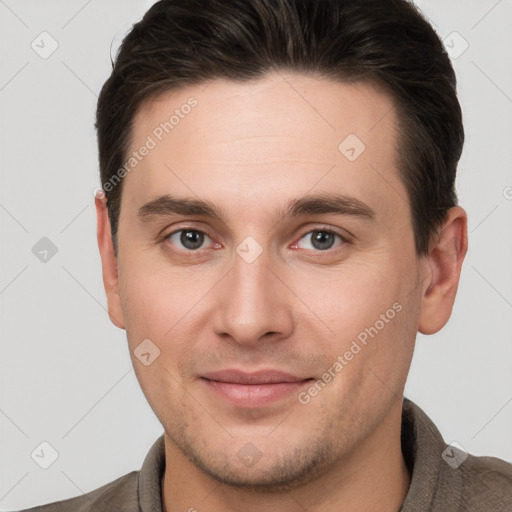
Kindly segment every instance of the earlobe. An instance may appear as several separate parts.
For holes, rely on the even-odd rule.
[[[439,232],[436,242],[425,259],[425,271],[421,307],[418,331],[424,334],[433,334],[439,331],[447,322],[450,318],[458,286],[462,264],[467,251],[468,244],[467,235],[467,215],[464,209],[458,206],[449,209],[447,218]]]
[[[114,325],[122,329],[125,329],[124,317],[121,305],[119,290],[118,270],[117,259],[114,253],[111,232],[110,222],[104,194],[100,192],[95,196],[95,203],[97,218],[97,239],[102,263],[103,281],[107,299],[109,316]]]

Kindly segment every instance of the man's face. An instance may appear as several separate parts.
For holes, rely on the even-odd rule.
[[[405,187],[398,178],[396,117],[390,98],[369,85],[337,83],[296,74],[274,75],[242,84],[221,80],[166,93],[143,107],[136,117],[131,152],[147,144],[149,135],[156,144],[124,179],[119,227],[119,309],[116,322],[126,328],[133,364],[144,393],[164,427],[167,440],[199,468],[223,483],[264,487],[304,480],[353,455],[355,449],[386,425],[386,418],[399,408],[418,326],[424,268],[415,255],[411,216]],[[300,381],[293,384],[218,384],[210,373],[224,370],[252,373],[264,370],[285,371]],[[323,199],[336,194],[366,204],[363,212],[341,213],[328,208],[299,208],[287,214],[291,202],[314,196]],[[174,212],[162,196],[208,202],[223,215],[222,219],[189,211]],[[178,109],[180,119],[169,133],[156,129]],[[192,96],[198,103],[192,108],[182,108]]]

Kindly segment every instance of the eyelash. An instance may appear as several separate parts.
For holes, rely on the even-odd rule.
[[[325,250],[313,250],[314,252],[321,253],[327,253],[332,252],[349,243],[349,240],[338,232],[326,227],[319,226],[302,234],[294,246],[298,244],[306,235],[309,235],[315,232],[320,232],[334,235],[341,239],[341,244]],[[191,232],[200,233],[205,235],[212,239],[209,233],[206,231],[191,227],[187,227],[185,226],[162,237],[162,242],[168,242],[172,236],[178,233],[190,231]],[[200,248],[198,249],[182,249],[175,252],[194,254],[201,252],[205,248]]]

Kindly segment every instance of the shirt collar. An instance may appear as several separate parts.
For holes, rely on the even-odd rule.
[[[445,446],[442,436],[434,424],[421,408],[405,397],[403,401],[401,438],[402,444],[402,451],[411,476],[411,480],[408,492],[399,512],[411,512],[421,510],[430,510],[434,502],[440,474],[440,468],[441,454]]]
[[[441,469],[441,455],[446,445],[439,431],[424,411],[408,399],[404,397],[403,402],[401,439],[403,454],[411,476],[410,486],[400,512],[411,512],[421,510],[428,510],[434,502]],[[162,480],[165,469],[165,458],[164,435],[155,441],[144,461],[138,477],[137,490],[140,512],[159,512],[163,511],[162,502]]]
[[[162,512],[162,480],[165,469],[165,450],[164,437],[163,435],[156,440],[151,448],[144,461],[138,477],[137,490],[140,512]]]

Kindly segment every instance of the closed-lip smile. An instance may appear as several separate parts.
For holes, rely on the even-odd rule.
[[[298,376],[279,370],[265,369],[250,373],[234,369],[223,370],[205,373],[201,375],[201,379],[205,382],[209,389],[217,395],[229,401],[237,407],[246,408],[254,408],[263,407],[284,398],[297,391],[313,378]]]

